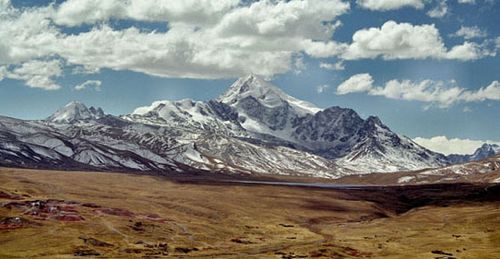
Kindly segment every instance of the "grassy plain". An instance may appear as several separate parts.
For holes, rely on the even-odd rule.
[[[397,187],[368,187],[364,189],[330,189],[244,184],[198,180],[187,177],[171,178],[113,173],[48,171],[0,168],[0,258],[71,258],[78,256],[105,258],[152,258],[175,257],[216,258],[455,258],[500,258],[500,186],[459,184]]]

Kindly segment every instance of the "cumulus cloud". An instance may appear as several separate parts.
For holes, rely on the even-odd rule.
[[[16,9],[11,6],[9,1],[4,0],[0,7],[0,39],[9,39],[0,41],[0,64],[17,64],[38,58],[47,57],[54,53],[54,49],[57,49],[57,41],[60,34],[57,28],[53,27],[49,18],[53,12],[52,6],[21,10]]]
[[[474,4],[476,3],[475,0],[458,0],[458,3],[465,4]]]
[[[380,28],[367,28],[356,32],[351,43],[338,42],[331,38],[336,29],[343,24],[337,18],[350,10],[350,2],[343,0],[272,0],[256,1],[228,0],[215,1],[207,0],[130,0],[126,1],[68,0],[60,4],[55,3],[29,8],[15,8],[6,0],[0,0],[0,38],[10,40],[0,42],[0,66],[15,67],[34,60],[62,59],[64,65],[74,68],[72,73],[95,73],[101,69],[126,70],[164,77],[213,79],[235,77],[250,73],[268,77],[293,70],[300,71],[300,55],[304,54],[314,58],[336,57],[343,59],[383,58],[388,59],[421,59],[428,58],[470,60],[478,59],[486,55],[480,44],[465,42],[458,46],[445,47],[437,30],[434,25],[415,25],[388,21]],[[108,21],[127,20],[164,23],[168,30],[152,31],[135,27],[113,28]],[[420,1],[359,1],[366,6],[382,5],[376,8],[394,8],[401,5],[420,8]],[[48,77],[30,81],[30,85],[47,89],[59,87]],[[88,25],[90,29],[75,33],[67,33],[67,27]],[[331,66],[325,65],[324,69],[343,69],[342,62]]]
[[[464,101],[469,102],[473,102],[489,100],[496,100],[496,101],[500,100],[500,82],[496,81],[494,81],[485,87],[483,87],[476,91],[464,91],[461,96]]]
[[[62,75],[62,66],[60,60],[51,60],[47,61],[37,60],[33,60],[31,61],[25,62],[20,65],[16,66],[4,67],[3,70],[0,74],[3,74],[3,77],[17,80],[21,80],[25,82],[25,84],[33,88],[39,88],[47,90],[56,90],[62,87],[54,81],[54,78],[58,77]]]
[[[93,67],[77,65],[72,68],[72,74],[95,74],[99,72],[101,70],[97,67]]]
[[[446,3],[446,0],[443,0],[439,2],[437,6],[427,12],[427,15],[432,18],[440,18],[444,17],[447,13],[448,11],[448,7]]]
[[[217,25],[214,31],[223,36],[247,36],[288,37],[308,38],[314,40],[325,40],[329,38],[334,29],[341,25],[338,23],[328,23],[323,26],[319,26],[322,22],[329,21],[341,14],[345,13],[349,8],[349,4],[339,1],[326,0],[302,1],[293,0],[291,1],[277,1],[275,5],[272,1],[261,1],[253,3],[249,6],[239,8],[225,15]]]
[[[372,10],[383,11],[399,9],[403,7],[412,7],[418,9],[422,9],[424,6],[424,1],[422,0],[357,0],[357,4],[364,8]]]
[[[304,58],[303,55],[297,55],[295,58],[293,71],[294,71],[295,74],[299,74],[307,68],[307,66],[304,62]]]
[[[465,26],[461,26],[459,30],[452,35],[453,36],[458,37],[462,37],[465,39],[469,40],[469,39],[486,37],[487,35],[488,34],[484,31],[482,31],[479,27],[475,26],[469,27]]]
[[[437,136],[429,138],[417,137],[412,140],[417,143],[431,150],[442,153],[446,155],[453,154],[471,154],[484,143],[495,144],[500,145],[500,142],[496,141],[486,140],[479,140],[463,139],[455,138],[449,139],[445,136]]]
[[[92,24],[105,21],[112,19],[127,19],[145,21],[151,21],[177,23],[202,24],[213,23],[222,17],[225,13],[233,8],[238,6],[240,0],[220,0],[216,1],[210,0],[176,0],[172,1],[154,0],[131,0],[127,1],[111,0],[104,1],[100,0],[69,0],[64,2],[58,7],[53,20],[58,24],[69,26],[75,26],[83,24]]]
[[[475,43],[465,42],[461,45],[454,46],[448,51],[444,44],[437,28],[433,24],[429,25],[414,25],[407,23],[398,23],[394,21],[387,21],[379,28],[375,28],[361,29],[354,33],[352,42],[346,49],[342,57],[349,60],[381,57],[385,59],[423,59],[427,58],[446,59],[471,60],[481,58],[484,54],[479,45]]]
[[[101,88],[102,82],[98,80],[87,80],[85,82],[75,86],[74,89],[78,91],[79,91],[91,88],[95,90],[96,91],[101,91]]]
[[[344,63],[341,61],[335,63],[331,63],[321,62],[319,65],[319,67],[324,69],[331,70],[344,70],[345,68]]]
[[[330,88],[330,85],[324,84],[323,85],[319,85],[316,87],[317,93],[322,93],[326,91],[326,90]]]
[[[0,66],[0,81],[2,81],[5,77],[7,73],[8,72],[6,67],[4,66]]]
[[[103,64],[107,67],[115,69],[127,69],[159,76],[174,77],[214,78],[237,76],[253,72],[267,77],[288,71],[293,65],[293,55],[309,47],[307,43],[311,41],[328,40],[338,23],[327,23],[349,9],[349,4],[336,0],[304,1],[293,0],[285,2],[262,1],[235,8],[235,1],[228,1],[224,4],[216,1],[201,1],[208,5],[215,5],[208,9],[195,1],[179,1],[176,18],[166,16],[161,19],[174,21],[168,33],[144,33],[134,28],[118,31],[106,27],[73,37],[68,37],[65,45],[70,46],[81,40],[87,43],[88,49],[76,54],[70,53],[66,55],[70,62],[92,66]],[[213,13],[221,13],[217,21],[208,25],[204,22],[202,27],[192,25],[190,21],[183,21],[196,16],[186,10],[213,10],[204,16],[213,18]],[[88,53],[102,52],[93,60],[88,60]],[[93,41],[97,39],[104,44],[108,48],[104,49]],[[177,5],[169,2],[167,6],[171,9]],[[138,15],[131,18],[142,19]],[[165,9],[164,14],[170,13]]]
[[[348,44],[331,41],[326,42],[320,41],[305,40],[301,42],[305,53],[313,57],[318,58],[325,58],[339,55],[343,53],[347,49]]]
[[[472,42],[465,42],[461,45],[457,45],[452,48],[446,53],[444,57],[448,59],[453,59],[465,61],[478,59],[482,57],[489,56],[495,56],[496,54],[495,52],[491,52],[486,48],[482,48],[482,46],[476,43]]]
[[[370,74],[365,73],[354,75],[340,84],[337,88],[337,94],[342,95],[352,93],[365,93],[376,96],[383,96],[387,98],[413,101],[417,101],[435,104],[442,108],[448,107],[458,102],[479,102],[488,100],[492,100],[496,101],[500,100],[500,82],[494,81],[487,86],[474,91],[459,87],[454,81],[448,82],[428,80],[424,80],[417,82],[406,80],[391,80],[386,82],[384,86],[374,86],[374,80]]]
[[[117,0],[101,1],[68,0],[59,5],[53,4],[43,7],[19,9],[13,8],[8,1],[3,0],[0,16],[0,38],[9,39],[0,43],[0,64],[18,64],[36,58],[58,56],[65,60],[69,65],[91,69],[96,72],[101,68],[120,70],[129,70],[164,77],[199,78],[223,78],[240,76],[251,72],[267,77],[293,69],[296,55],[303,52],[315,57],[330,55],[339,46],[330,39],[334,31],[341,23],[335,18],[348,11],[350,7],[349,3],[341,0],[302,0],[243,2],[236,0],[210,1],[180,0],[174,1],[144,0],[121,1]],[[142,30],[135,27],[116,29],[106,24],[107,21],[120,19],[161,22],[168,23],[168,31],[164,32]],[[78,26],[84,24],[92,25],[90,30],[74,34],[65,34],[62,26]],[[76,73],[90,71],[86,69],[77,69]]]
[[[351,93],[362,92],[370,92],[373,88],[373,83],[374,81],[370,74],[364,73],[362,74],[357,74],[351,77],[342,83],[337,87],[337,94],[342,95]]]

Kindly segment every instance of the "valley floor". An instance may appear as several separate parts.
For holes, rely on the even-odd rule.
[[[195,180],[112,173],[48,171],[0,168],[0,258],[71,258],[75,256],[90,256],[106,258],[155,258],[168,257],[231,258],[492,258],[500,258],[500,185],[458,184],[373,187],[346,189],[280,186]]]

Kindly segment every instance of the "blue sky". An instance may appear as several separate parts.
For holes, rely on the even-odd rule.
[[[227,0],[216,3],[189,1],[138,1],[136,6],[126,6],[118,1],[84,1],[80,0],[58,1],[0,1],[0,114],[25,119],[38,119],[46,117],[69,101],[78,100],[90,105],[102,107],[109,114],[125,114],[156,100],[189,98],[199,100],[215,99],[237,78],[251,72],[262,75],[291,95],[325,108],[336,105],[354,109],[363,117],[376,114],[393,130],[413,138],[420,137],[430,140],[436,136],[444,136],[448,139],[500,141],[500,77],[500,59],[497,53],[500,46],[500,4],[496,1],[423,0],[379,1],[304,0],[259,2]],[[448,142],[429,143],[428,147],[437,149]],[[341,64],[340,69],[327,69],[323,64]],[[345,91],[341,92],[336,88],[343,84]],[[397,91],[388,87],[390,80]],[[74,88],[86,82],[86,87]],[[454,88],[459,92],[447,91]]]

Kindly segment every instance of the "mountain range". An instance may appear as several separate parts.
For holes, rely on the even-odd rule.
[[[464,163],[472,161],[476,161],[491,157],[495,155],[500,154],[500,146],[496,144],[492,144],[484,143],[482,146],[477,149],[476,150],[473,154],[452,154],[447,156],[448,159],[450,164]]]
[[[447,157],[418,145],[409,138],[395,133],[374,116],[363,119],[354,110],[335,106],[323,109],[288,95],[277,87],[255,75],[248,75],[237,80],[228,90],[215,100],[203,101],[184,100],[176,101],[158,101],[148,106],[136,108],[132,113],[119,116],[105,114],[101,108],[88,107],[78,102],[71,102],[44,120],[23,120],[0,116],[0,166],[8,166],[53,169],[117,171],[130,171],[154,174],[191,171],[206,171],[228,173],[267,174],[337,178],[348,175],[376,172],[390,172],[441,167],[451,163],[471,161],[498,153],[498,147],[484,146],[474,154],[469,156],[452,155]]]

